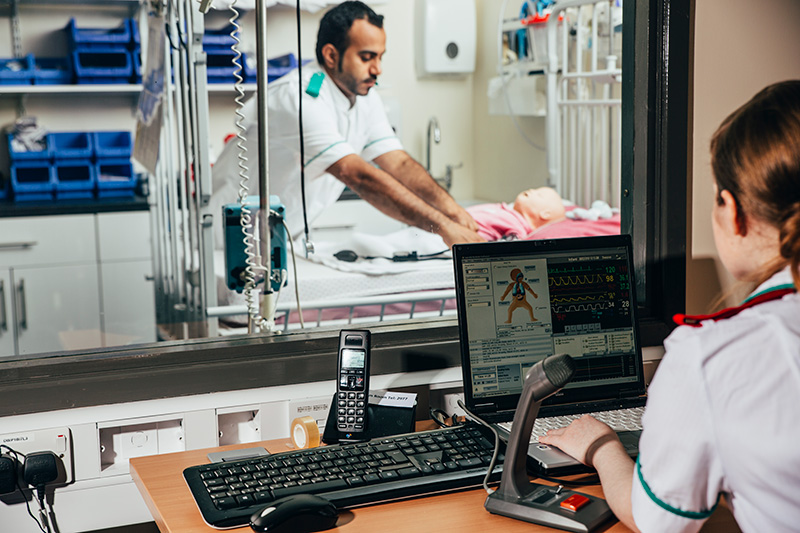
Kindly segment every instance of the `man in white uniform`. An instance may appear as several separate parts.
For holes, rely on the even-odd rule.
[[[298,114],[299,98],[303,97],[303,134],[305,142],[305,178],[306,204],[309,223],[335,202],[347,186],[382,212],[400,221],[440,235],[448,246],[456,242],[475,242],[484,240],[477,234],[477,224],[424,169],[405,152],[389,123],[379,95],[372,90],[382,70],[381,63],[386,41],[382,18],[361,2],[345,2],[331,10],[321,19],[316,51],[318,64],[303,68],[302,91],[295,71],[270,84],[268,97],[270,194],[277,195],[286,207],[286,221],[293,238],[300,236],[304,228],[301,192]],[[224,198],[223,204],[236,201],[238,188],[237,143],[234,138],[226,147],[214,167],[215,198]],[[255,99],[251,99],[245,107],[246,144],[249,174],[253,178],[257,163],[257,128]]]

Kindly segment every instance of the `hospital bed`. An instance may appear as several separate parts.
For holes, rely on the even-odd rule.
[[[354,324],[455,315],[454,273],[452,263],[448,258],[416,262],[365,261],[353,263],[338,260],[332,255],[335,251],[355,248],[360,255],[383,254],[394,248],[408,250],[408,244],[414,241],[421,255],[442,248],[440,237],[412,228],[407,228],[384,236],[363,235],[355,233],[348,240],[316,243],[317,252],[313,258],[297,257],[298,290],[305,327],[342,327]],[[241,333],[247,322],[247,309],[244,297],[226,287],[224,258],[221,251],[215,254],[219,307],[209,309],[209,316],[219,317],[222,334]],[[568,219],[548,225],[524,238],[530,240],[620,234],[620,216],[615,212],[611,217],[594,220],[584,218]],[[294,271],[289,268],[287,285],[278,293],[275,329],[283,331],[295,330],[301,328],[294,284]],[[386,244],[387,240],[398,244]],[[571,206],[568,211],[576,210]]]

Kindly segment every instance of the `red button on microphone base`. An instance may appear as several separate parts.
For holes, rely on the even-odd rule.
[[[577,511],[590,502],[589,498],[579,494],[574,494],[560,503],[560,506],[563,508],[574,512]]]

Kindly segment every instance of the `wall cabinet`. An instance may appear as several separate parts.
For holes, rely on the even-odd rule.
[[[12,313],[13,309],[12,302],[12,287],[9,270],[0,268],[0,355],[15,353],[14,327],[15,319]]]
[[[76,350],[155,341],[155,316],[148,212],[131,212],[8,218],[0,219],[0,278],[2,284],[0,312],[0,356],[25,355],[66,350]]]

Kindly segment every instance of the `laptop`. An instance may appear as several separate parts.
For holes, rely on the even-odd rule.
[[[602,418],[609,413],[615,415],[622,409],[631,409],[640,416],[646,401],[642,356],[636,317],[637,310],[631,240],[628,234],[585,238],[458,244],[453,248],[461,357],[466,407],[497,428],[502,438],[508,439],[524,376],[531,366],[549,355],[566,352],[574,358],[577,368],[574,378],[559,392],[543,402],[537,418],[537,428],[546,417],[566,416],[574,418],[586,412]],[[557,448],[540,444],[533,438],[528,451],[528,468],[541,474],[558,475],[592,470]],[[616,429],[631,457],[636,457],[641,426],[635,423],[632,430]]]

